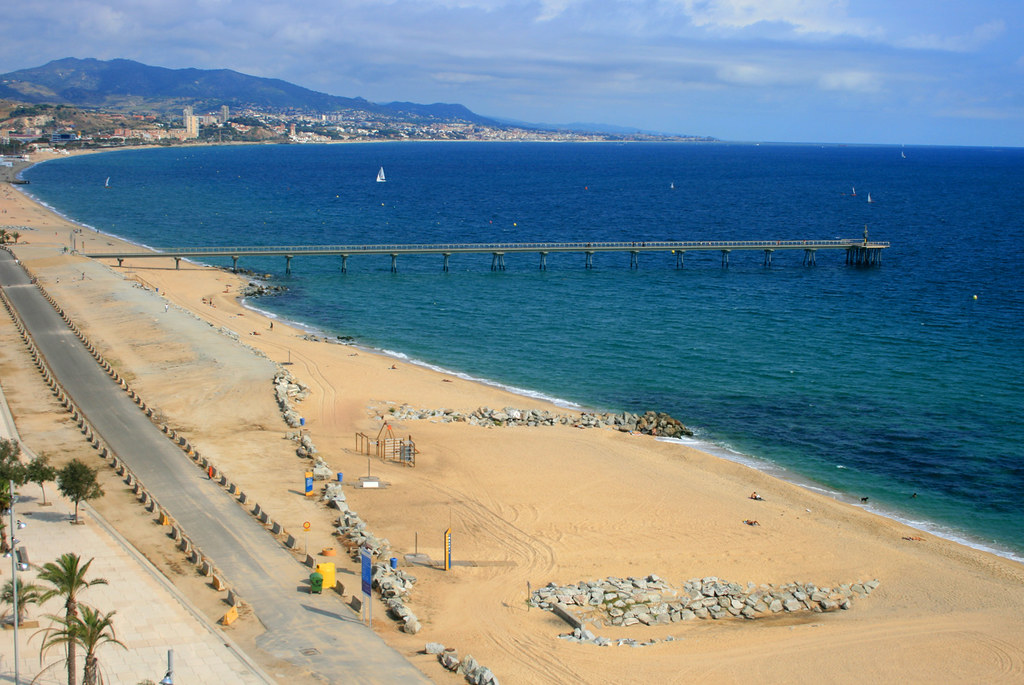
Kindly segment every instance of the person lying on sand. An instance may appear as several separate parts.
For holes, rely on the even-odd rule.
[[[747,519],[742,522],[750,526],[758,526],[760,525],[758,521],[756,520]]]
[[[759,501],[763,501],[763,497],[761,497],[756,491],[751,493],[749,497],[750,499]]]

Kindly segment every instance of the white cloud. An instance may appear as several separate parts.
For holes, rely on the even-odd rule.
[[[744,29],[763,23],[775,23],[791,26],[797,33],[810,34],[869,36],[878,32],[865,22],[848,16],[846,0],[675,0],[689,16],[694,25],[702,27],[733,29]]]
[[[873,93],[881,90],[881,84],[878,76],[869,72],[852,70],[826,73],[819,78],[819,84],[823,90],[856,92],[865,93]]]
[[[897,43],[902,47],[927,50],[935,50],[955,52],[973,52],[983,47],[1003,34],[1007,28],[1003,20],[994,20],[975,27],[970,33],[957,36],[941,36],[933,34],[913,36]]]
[[[484,74],[474,74],[462,72],[438,72],[432,74],[432,78],[436,81],[451,84],[462,84],[486,82],[494,80],[492,76]]]

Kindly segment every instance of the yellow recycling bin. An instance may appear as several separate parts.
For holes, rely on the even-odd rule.
[[[317,563],[316,572],[321,574],[323,578],[322,583],[323,587],[327,589],[334,589],[336,581],[335,576],[336,571],[334,562]]]

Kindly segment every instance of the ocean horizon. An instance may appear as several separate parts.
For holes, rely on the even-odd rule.
[[[733,253],[726,268],[717,253],[689,253],[681,270],[670,255],[641,253],[639,269],[630,269],[628,253],[597,254],[594,269],[585,269],[582,254],[550,254],[542,272],[536,255],[506,255],[506,271],[490,271],[490,255],[452,255],[450,273],[441,273],[441,256],[401,256],[394,274],[387,256],[350,258],[344,275],[337,257],[296,257],[287,276],[283,258],[241,259],[240,264],[289,290],[247,304],[329,336],[349,336],[361,345],[464,377],[569,406],[618,411],[666,411],[696,430],[696,446],[969,545],[1024,561],[1019,492],[1024,479],[1024,278],[1020,269],[1024,208],[1024,152],[1019,149],[725,144],[382,143],[363,145],[263,146],[152,149],[58,159],[27,169],[25,192],[76,222],[146,246],[697,240],[771,240],[859,238],[866,226],[871,238],[892,243],[879,267],[846,266],[844,251],[819,251],[815,267],[802,264],[802,252],[776,253],[769,268],[760,252]],[[380,167],[387,169],[388,182],[375,182]],[[227,267],[230,260],[202,260]]]

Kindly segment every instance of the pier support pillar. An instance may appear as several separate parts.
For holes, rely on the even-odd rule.
[[[347,264],[348,256],[350,255],[344,254],[341,255],[342,259],[342,263],[341,272],[344,274],[348,273],[347,272]]]
[[[239,257],[236,255],[232,255],[232,272],[238,273],[237,272],[238,268],[237,266]]]
[[[585,269],[593,269],[593,259],[594,251],[585,251]]]
[[[678,269],[684,268],[684,260],[685,250],[674,250],[673,252],[676,258],[675,263],[675,267]]]
[[[816,265],[816,249],[804,249],[804,257],[803,261],[804,265],[811,266]]]
[[[768,267],[772,266],[773,256],[774,249],[764,249],[764,266]]]
[[[397,268],[397,254],[392,252],[391,257],[391,273],[397,273],[398,269]]]
[[[181,258],[179,257],[175,257],[175,269],[178,270],[180,269],[180,264]]]
[[[286,257],[286,272],[285,270],[286,275],[290,275],[291,273],[291,262],[293,255],[285,255]]]
[[[442,269],[445,273],[449,272],[449,263],[450,253],[443,253],[443,265]]]
[[[732,250],[724,249],[721,250],[722,256],[722,261],[721,263],[722,267],[729,267],[729,254]]]
[[[506,267],[504,261],[504,253],[498,252],[494,252],[492,255],[492,261],[491,270],[494,271],[499,270],[504,271]]]
[[[630,251],[630,269],[638,269],[638,251],[632,250],[634,251]]]
[[[547,252],[540,252],[540,257],[539,270],[546,271],[546,260]]]

